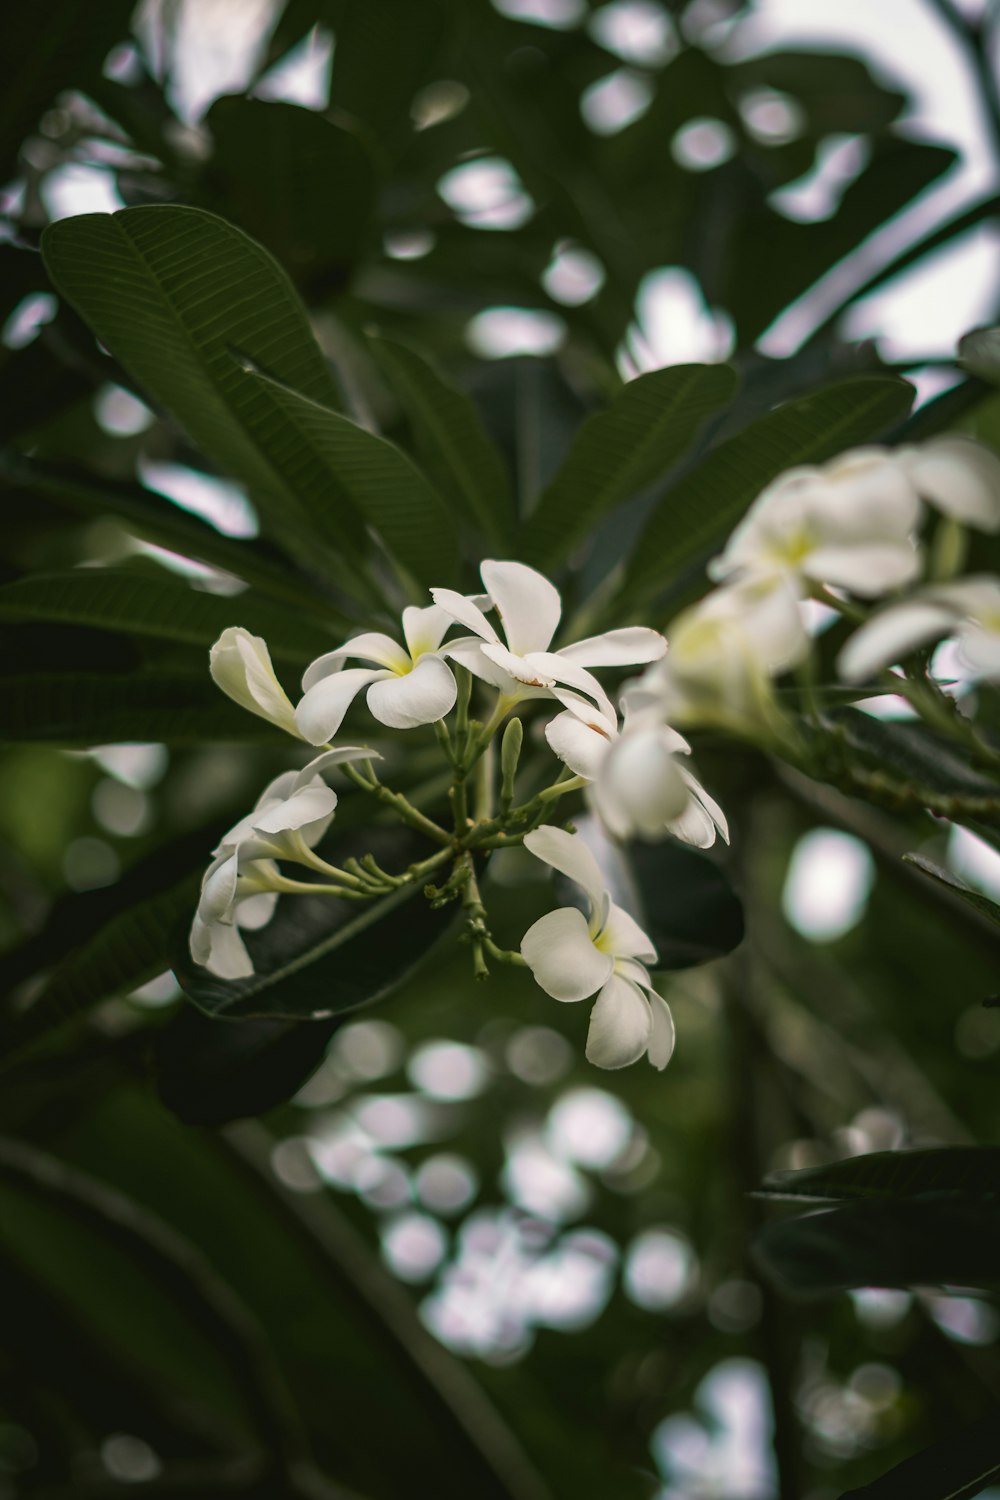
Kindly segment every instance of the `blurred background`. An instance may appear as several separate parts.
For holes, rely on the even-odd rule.
[[[889,818],[709,741],[700,747],[700,772],[740,827],[737,872],[753,944],[665,980],[680,1039],[669,1070],[600,1074],[582,1060],[582,1019],[515,974],[474,988],[464,951],[436,963],[333,1034],[325,1061],[290,1103],[234,1124],[205,1051],[192,1104],[183,1028],[151,1077],[145,1038],[172,1023],[182,1001],[170,973],[106,1002],[40,1058],[9,1065],[0,1103],[5,1310],[0,1333],[0,1496],[305,1494],[829,1500],[989,1409],[1000,1395],[1000,1314],[989,1296],[871,1289],[796,1306],[762,1285],[746,1256],[764,1173],[897,1146],[991,1139],[1000,1016],[980,1003],[995,986],[996,940],[924,898],[898,864],[900,849],[920,846],[988,891],[1000,892],[1000,858],[972,834],[918,815]],[[920,403],[955,399],[955,418],[988,439],[999,431],[996,399],[962,381],[955,341],[999,312],[997,6],[947,0],[672,0],[367,0],[108,0],[95,9],[62,0],[39,15],[18,4],[0,24],[9,82],[0,93],[3,580],[44,568],[146,557],[222,596],[241,587],[225,570],[190,561],[70,485],[26,488],[17,465],[25,457],[107,486],[139,484],[232,538],[256,538],[254,506],[150,408],[48,284],[36,245],[46,222],[146,202],[207,206],[267,245],[293,279],[356,416],[392,433],[400,415],[359,334],[372,326],[421,348],[476,398],[523,494],[554,471],[579,420],[637,373],[680,362],[736,360],[757,412],[829,376],[890,367],[915,381]],[[0,752],[0,932],[10,993],[117,912],[122,887],[144,891],[167,861],[196,858],[284,764],[280,751],[190,742],[59,746],[16,733]],[[544,896],[526,861],[495,870],[499,924],[513,942]],[[84,630],[51,636],[50,661],[86,674],[93,645]],[[333,1489],[289,1488],[302,1429]],[[29,1140],[65,1164],[46,1194],[15,1141]],[[246,1459],[255,1442],[291,1457],[280,1481]],[[2,627],[13,660],[20,626]]]

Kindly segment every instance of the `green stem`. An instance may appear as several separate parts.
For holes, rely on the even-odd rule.
[[[370,782],[353,764],[345,763],[342,769],[354,784],[383,804],[391,807],[403,821],[422,832],[436,843],[452,845],[452,837],[447,831],[412,805],[403,794],[393,791],[375,779]],[[374,769],[371,776],[375,777]]]

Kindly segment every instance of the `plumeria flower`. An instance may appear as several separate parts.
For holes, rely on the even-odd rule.
[[[728,824],[720,807],[676,755],[690,755],[690,745],[684,737],[653,715],[627,721],[621,733],[616,720],[600,713],[581,697],[566,695],[567,708],[545,727],[546,738],[553,751],[572,770],[589,781],[588,800],[613,837],[659,839],[668,833],[700,849],[713,846],[719,833],[728,844]]]
[[[710,576],[717,581],[746,577],[783,578],[803,593],[811,583],[840,587],[862,597],[876,597],[911,582],[920,571],[921,556],[913,535],[921,510],[917,491],[905,465],[888,452],[877,448],[852,449],[824,467],[792,467],[764,489],[731,535],[722,554],[709,567]]]
[[[615,712],[589,668],[634,665],[655,661],[665,653],[667,643],[659,633],[643,626],[615,629],[554,651],[549,649],[562,616],[560,592],[537,571],[519,562],[487,560],[479,568],[488,599],[499,616],[504,635],[503,641],[477,600],[448,589],[431,589],[434,601],[474,635],[449,644],[446,654],[495,687],[511,704],[529,697],[559,696],[567,687],[590,695],[604,712]]]
[[[274,860],[283,859],[323,870],[324,866],[312,853],[330,826],[337,804],[337,794],[325,784],[320,773],[347,761],[379,758],[374,751],[361,747],[341,747],[316,758],[300,771],[283,772],[266,787],[253,810],[222,837],[203,881],[190,939],[193,960],[221,978],[233,979],[251,976],[254,967],[237,928],[262,928],[272,916],[283,877]]]
[[[669,654],[626,688],[624,696],[627,713],[654,713],[665,721],[726,726],[739,732],[772,723],[776,713],[771,679],[803,660],[811,647],[797,596],[783,579],[754,579],[716,589],[671,622]]]
[[[990,449],[968,437],[948,433],[919,445],[898,449],[895,457],[923,500],[961,525],[988,532],[1000,531],[1000,458]]]
[[[210,673],[217,686],[238,704],[298,738],[302,737],[295,722],[294,708],[277,679],[265,641],[240,626],[225,629],[210,651]]]
[[[973,676],[991,679],[1000,678],[1000,579],[989,575],[978,575],[947,585],[926,589],[914,597],[880,611],[851,636],[838,657],[837,666],[842,680],[853,683],[863,681],[884,668],[902,660],[915,650],[945,636],[956,636],[961,659]]]
[[[316,746],[331,741],[354,698],[365,688],[367,705],[376,720],[391,728],[408,729],[442,720],[456,702],[457,685],[440,644],[454,621],[451,614],[436,606],[405,608],[401,617],[405,648],[382,632],[363,633],[314,661],[302,678],[303,696],[294,712],[297,733]],[[352,657],[376,663],[376,668],[344,668],[345,660]]]
[[[551,911],[530,926],[521,942],[521,953],[538,984],[554,999],[573,1003],[597,994],[590,1021],[585,1055],[593,1064],[606,1068],[624,1068],[646,1053],[655,1068],[664,1069],[674,1048],[674,1027],[668,1004],[654,991],[644,962],[655,962],[657,955],[649,938],[627,912],[613,903],[605,888],[597,862],[581,837],[545,824],[525,836],[524,845],[538,858],[566,876],[582,889],[589,909],[586,916],[574,906]]]

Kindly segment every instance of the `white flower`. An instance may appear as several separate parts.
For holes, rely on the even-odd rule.
[[[709,567],[710,576],[719,582],[735,577],[784,578],[801,590],[810,582],[843,588],[862,597],[875,597],[912,581],[920,570],[920,554],[913,535],[920,513],[920,501],[906,465],[886,450],[875,448],[852,449],[825,466],[792,468],[780,476],[761,493],[731,535],[722,554]]]
[[[664,720],[722,725],[742,731],[772,720],[774,713],[772,679],[800,661],[809,653],[810,643],[796,596],[783,580],[758,579],[718,588],[671,622],[669,655],[625,689],[624,700],[630,713],[655,712]]]
[[[627,718],[623,732],[619,732],[617,720],[600,713],[582,698],[566,695],[567,709],[545,726],[546,739],[557,756],[571,769],[591,782],[587,799],[613,836],[624,839],[637,835],[655,840],[669,833],[694,847],[707,848],[714,844],[718,832],[728,842],[728,824],[720,807],[676,756],[690,754],[690,745],[679,733],[654,717]]]
[[[359,747],[342,747],[319,756],[300,771],[282,773],[267,786],[252,811],[223,836],[205,875],[190,938],[190,950],[194,961],[226,980],[247,977],[255,971],[237,927],[262,928],[272,917],[282,874],[274,862],[278,858],[311,865],[311,852],[329,828],[337,805],[337,794],[324,783],[319,772],[346,761],[378,758],[375,751]]]
[[[1000,679],[1000,579],[987,575],[979,575],[951,584],[926,589],[912,598],[878,612],[852,635],[838,656],[837,667],[842,680],[853,683],[861,682],[888,666],[901,661],[914,650],[944,636],[956,635],[961,658],[973,676]]]
[[[298,738],[302,737],[296,724],[292,705],[276,677],[266,643],[240,626],[225,629],[210,651],[210,673],[217,686],[238,704]]]
[[[587,897],[588,915],[573,907],[558,908],[536,921],[524,935],[520,950],[537,983],[553,998],[571,1003],[598,994],[590,1018],[586,1055],[591,1062],[606,1069],[626,1066],[646,1053],[654,1067],[662,1070],[670,1059],[674,1044],[674,1028],[668,1004],[654,991],[643,961],[654,962],[657,955],[649,938],[627,912],[613,903],[605,890],[597,863],[581,837],[545,824],[525,836],[525,847],[547,864],[572,879]]]
[[[526,697],[561,696],[561,688],[570,687],[592,696],[604,712],[614,712],[602,688],[587,669],[593,667],[633,665],[655,661],[666,651],[666,640],[657,632],[644,626],[615,629],[551,652],[549,648],[560,621],[562,608],[558,590],[537,571],[519,562],[487,560],[481,564],[481,578],[503,627],[506,645],[476,600],[449,589],[431,589],[435,602],[480,639],[450,642],[446,653],[515,702]]]
[[[353,699],[365,688],[368,708],[379,722],[391,728],[406,729],[437,722],[449,712],[456,700],[457,684],[440,648],[444,635],[454,622],[450,614],[434,605],[423,608],[407,607],[401,615],[405,649],[385,633],[369,632],[353,638],[336,650],[319,657],[307,670],[302,681],[304,695],[295,710],[296,731],[315,745],[327,743],[337,731]],[[378,667],[341,670],[348,656],[379,663]]]
[[[1000,458],[990,449],[968,437],[949,433],[916,446],[897,450],[897,459],[920,495],[926,502],[961,524],[989,532],[1000,531]]]

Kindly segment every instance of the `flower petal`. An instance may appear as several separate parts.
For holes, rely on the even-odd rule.
[[[575,908],[565,907],[549,912],[531,926],[522,939],[520,950],[537,983],[553,998],[568,1002],[581,1000],[595,993],[609,977],[614,966],[611,955],[599,952],[591,941],[585,916]]]
[[[233,700],[251,712],[274,723],[287,732],[298,736],[292,705],[276,677],[265,641],[241,627],[230,627],[225,630],[210,651],[210,673],[217,686]]]
[[[635,665],[651,662],[663,656],[667,649],[667,640],[658,632],[646,627],[627,627],[608,631],[561,648],[556,654],[584,667]]]
[[[480,572],[483,582],[499,614],[508,646],[515,655],[547,650],[560,620],[562,609],[559,591],[541,573],[519,562],[487,560],[481,564]]]
[[[411,672],[376,682],[368,689],[367,704],[374,717],[387,726],[399,729],[407,729],[436,722],[443,718],[454,705],[457,694],[457,684],[449,666],[438,656],[430,654],[421,657]]]
[[[259,930],[268,924],[273,916],[278,899],[278,891],[263,891],[240,900],[235,913],[237,926],[245,930]]]
[[[193,923],[190,938],[190,951],[195,962],[219,978],[232,980],[250,977],[254,972],[252,960],[236,927],[230,924],[219,922],[206,923],[196,916]]]
[[[322,745],[333,738],[354,698],[363,688],[382,678],[395,675],[385,671],[358,668],[338,671],[315,682],[305,693],[295,710],[295,721],[303,738],[315,745]]]
[[[455,620],[471,630],[483,640],[493,643],[499,641],[499,636],[493,626],[486,618],[477,602],[473,599],[447,588],[432,588],[430,592],[436,604]]]
[[[675,1030],[671,1012],[667,1002],[655,991],[647,988],[646,994],[650,1007],[652,1019],[652,1028],[648,1051],[649,1062],[659,1070],[664,1070],[673,1053],[675,1044]]]
[[[503,672],[518,683],[532,688],[547,689],[553,685],[555,679],[539,665],[534,665],[529,659],[515,654],[500,643],[482,645],[482,655],[495,664]]]
[[[667,822],[667,828],[675,837],[697,848],[708,848],[714,845],[718,832],[728,845],[729,841],[728,822],[721,808],[691,772],[681,765],[678,769],[690,793],[689,801],[678,817]]]
[[[475,676],[497,689],[506,696],[516,699],[520,693],[520,687],[508,674],[484,655],[485,646],[483,641],[474,637],[462,637],[442,647],[442,655],[467,669]]]
[[[273,835],[306,828],[310,824],[329,820],[333,816],[338,800],[335,792],[317,779],[316,784],[303,786],[284,800],[277,802],[254,818],[253,827],[258,834]]]
[[[651,940],[631,915],[620,906],[610,903],[600,934],[596,940],[602,951],[609,952],[616,958],[634,959],[654,963],[657,958],[657,952]]]
[[[522,659],[530,671],[555,683],[564,684],[592,698],[601,712],[609,719],[616,720],[615,709],[600,683],[589,671],[558,653],[537,651],[530,653]]]
[[[544,731],[547,742],[557,757],[574,772],[592,781],[597,775],[603,761],[611,746],[611,738],[603,728],[583,722],[572,712],[564,711],[546,725]]]
[[[410,669],[410,658],[400,645],[389,636],[381,632],[367,632],[351,639],[339,648],[316,659],[305,672],[302,681],[302,688],[305,693],[319,681],[332,674],[340,671],[346,658],[353,657],[376,662],[380,666],[394,672],[404,672]]]
[[[904,451],[898,455],[921,496],[940,511],[960,522],[988,532],[1000,531],[1000,460],[994,452],[972,439],[957,435],[946,435]]]
[[[689,790],[682,777],[669,727],[654,725],[633,730],[621,736],[606,757],[592,794],[596,809],[609,831],[616,837],[625,838],[638,834],[651,839],[662,838],[669,820],[679,817],[687,805]]]
[[[424,654],[437,651],[447,631],[455,622],[454,616],[437,604],[424,607],[407,606],[402,612],[402,627],[405,641],[411,658],[414,662]]]
[[[230,919],[236,896],[239,871],[237,852],[216,857],[208,868],[203,879],[197,911],[200,918],[206,922],[216,922]]]
[[[918,647],[953,630],[957,624],[954,613],[945,606],[914,600],[886,608],[863,624],[849,639],[839,654],[836,663],[839,675],[846,683],[862,682],[878,671],[902,659]]]
[[[313,759],[295,775],[294,784],[295,788],[308,784],[313,778],[325,774],[327,770],[331,769],[338,765],[360,760],[382,760],[379,752],[368,747],[358,746],[341,746],[324,752]]]
[[[542,825],[524,836],[524,847],[541,860],[568,877],[581,888],[588,897],[592,916],[601,913],[606,898],[605,883],[595,857],[580,836],[550,825]]]
[[[613,974],[601,990],[591,1013],[586,1050],[587,1060],[602,1068],[615,1069],[630,1065],[645,1053],[650,1043],[652,1031],[652,1013],[648,1002],[636,985],[618,974]]]
[[[845,545],[827,544],[816,548],[802,564],[802,571],[805,576],[818,582],[844,588],[864,598],[873,598],[912,581],[920,573],[921,559],[917,545],[907,540],[896,543],[875,542],[869,545]]]

